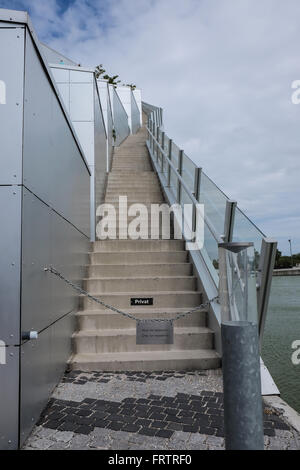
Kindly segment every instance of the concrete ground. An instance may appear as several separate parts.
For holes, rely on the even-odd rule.
[[[40,449],[59,450],[74,449],[90,450],[94,449],[125,450],[224,450],[223,407],[222,378],[220,370],[206,371],[178,372],[173,371],[159,372],[122,372],[118,373],[98,372],[87,373],[78,371],[67,372],[62,381],[55,390],[52,397],[43,413],[39,422],[25,444],[24,449]],[[264,412],[265,448],[271,450],[300,450],[300,433],[295,430],[280,410],[265,404]]]

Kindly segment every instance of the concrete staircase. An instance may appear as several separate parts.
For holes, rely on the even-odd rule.
[[[87,277],[84,281],[85,289],[108,304],[118,307],[140,318],[170,318],[201,303],[202,299],[183,240],[155,240],[99,240],[94,243],[87,272]],[[81,303],[81,310],[77,313],[78,331],[73,335],[74,351],[70,364],[73,369],[110,371],[133,370],[163,370],[204,369],[220,367],[219,355],[214,351],[214,336],[212,331],[206,327],[207,312],[199,311],[175,322],[174,335],[174,345],[136,345],[135,321],[124,317],[105,308],[101,309],[100,305],[82,296]],[[136,135],[131,136],[115,151],[112,168],[108,178],[105,202],[113,204],[117,207],[119,195],[127,195],[129,205],[140,201],[149,207],[151,203],[163,203],[163,198],[158,179],[152,169],[146,145],[146,131],[143,126]],[[137,307],[130,307],[131,297],[153,297],[153,306]],[[124,223],[121,219],[117,227],[117,233]]]

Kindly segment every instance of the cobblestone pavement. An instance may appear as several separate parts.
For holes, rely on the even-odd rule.
[[[128,450],[148,449],[153,450],[224,450],[222,377],[219,371],[166,372],[86,373],[78,371],[72,371],[66,374],[54,392],[36,427],[25,444],[24,449],[78,449],[89,450],[93,449]],[[264,407],[265,449],[300,449],[300,436],[285,420],[278,410]]]

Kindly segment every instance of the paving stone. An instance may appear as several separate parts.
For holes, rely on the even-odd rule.
[[[159,431],[158,430],[154,428],[143,427],[139,429],[138,433],[141,434],[148,436],[152,436],[157,435],[155,434]]]
[[[173,435],[173,431],[165,429],[165,430],[162,429],[160,430],[156,433],[156,436],[165,438],[169,438]]]
[[[205,440],[206,444],[210,446],[214,446],[216,447],[220,446],[220,447],[224,446],[224,439],[219,437],[213,436],[208,436]]]
[[[58,442],[53,442],[52,440],[52,444],[54,444],[47,450],[68,450],[70,445],[70,443]]]
[[[31,441],[31,447],[42,450],[46,450],[52,446],[54,442],[52,440],[45,438],[40,438],[42,439],[38,439]]]
[[[128,450],[130,448],[130,444],[129,441],[127,441],[113,440],[110,445],[110,448],[114,450]]]
[[[50,437],[52,438],[50,439],[56,440],[54,441],[68,442],[71,440],[74,435],[74,433],[73,432],[65,431],[58,431]]]
[[[38,429],[37,436],[40,438],[48,438],[52,436],[56,431],[53,429],[48,428],[44,427],[40,427],[40,429]]]
[[[70,442],[70,447],[68,448],[76,450],[85,449],[91,441],[91,437],[88,435],[79,434],[75,434]]]

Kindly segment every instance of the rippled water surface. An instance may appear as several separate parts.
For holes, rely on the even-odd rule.
[[[281,393],[282,398],[291,406],[300,412],[300,365],[293,365],[291,358],[293,351],[291,347],[293,341],[300,340],[300,276],[295,276],[291,277],[273,277],[272,288],[268,314],[264,338],[262,354],[263,359],[274,379]]]

